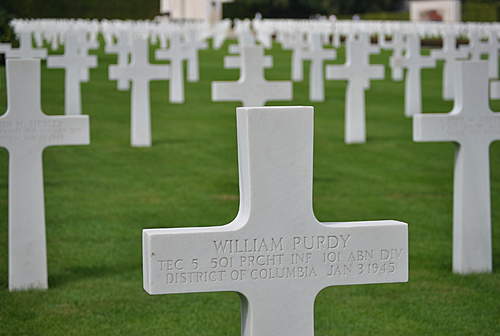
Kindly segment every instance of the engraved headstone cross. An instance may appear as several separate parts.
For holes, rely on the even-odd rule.
[[[231,291],[241,293],[242,331],[243,336],[279,335],[313,336],[315,297],[323,288],[336,285],[406,282],[408,273],[407,224],[395,221],[321,223],[315,217],[312,207],[313,109],[309,107],[265,107],[261,108],[238,108],[237,114],[239,171],[240,177],[240,209],[235,219],[228,225],[198,228],[147,229],[143,231],[143,258],[144,288],[150,294]]]
[[[47,146],[89,144],[89,116],[48,116],[41,112],[40,87],[40,61],[33,59],[7,59],[7,84],[8,106],[7,113],[0,117],[0,146],[6,148],[9,153],[9,290],[40,289],[48,289],[46,250],[42,153]]]

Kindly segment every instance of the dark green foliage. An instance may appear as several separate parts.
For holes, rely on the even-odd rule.
[[[159,14],[159,0],[129,0],[125,1],[121,0],[55,0],[3,0],[0,4],[0,8],[14,16],[20,18],[88,18],[127,19],[150,19]]]
[[[238,18],[253,17],[258,11],[266,18],[307,18],[317,14],[328,15],[332,14],[339,15],[345,15],[360,14],[370,12],[391,11],[400,9],[404,1],[398,0],[339,0],[335,1],[329,0],[239,0],[224,5],[224,16],[230,18]]]
[[[404,12],[396,11],[394,12],[384,12],[366,13],[361,15],[362,20],[391,20],[402,21],[409,20],[409,12]]]
[[[0,0],[0,42],[7,41],[13,41],[13,33],[9,25],[9,21],[15,18],[77,18],[100,19],[152,19],[159,14],[159,0],[129,0],[125,1],[121,0],[71,0]]]
[[[462,21],[478,22],[487,21],[485,22],[498,21],[500,18],[500,2],[496,1],[491,1],[485,0],[481,2],[479,1],[467,1],[462,4]]]
[[[9,24],[13,17],[13,15],[8,12],[4,9],[0,7],[0,43],[3,42],[11,41],[12,40],[13,32]]]

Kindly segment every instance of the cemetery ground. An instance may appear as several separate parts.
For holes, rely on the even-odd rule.
[[[116,82],[107,80],[107,66],[116,63],[116,57],[99,51],[99,67],[90,71],[91,82],[82,84],[83,113],[90,115],[91,145],[51,147],[44,152],[45,195],[49,283],[49,291],[8,292],[7,243],[8,152],[0,151],[0,335],[238,335],[240,331],[240,300],[236,293],[217,293],[150,296],[142,289],[142,229],[155,228],[220,225],[232,221],[238,210],[238,181],[235,103],[211,103],[210,82],[216,80],[237,80],[238,70],[222,69],[225,49],[200,51],[201,82],[186,84],[186,104],[168,103],[168,83],[164,81],[151,82],[151,97],[153,147],[133,149],[130,145],[130,92],[117,91]],[[494,273],[460,276],[451,273],[452,211],[454,145],[450,143],[413,143],[411,119],[404,117],[404,82],[392,82],[386,68],[386,80],[372,82],[366,97],[368,143],[359,145],[343,144],[345,81],[326,81],[326,102],[311,104],[308,100],[308,66],[306,62],[304,82],[294,83],[294,101],[274,102],[268,105],[313,105],[315,109],[314,170],[314,209],[319,221],[346,221],[394,219],[409,223],[410,270],[408,283],[329,287],[321,292],[315,303],[315,335],[500,335],[500,142],[491,145],[491,173]],[[64,114],[64,70],[47,68],[42,64],[42,108],[46,114]],[[449,112],[453,104],[441,99],[441,62],[438,69],[423,70],[423,112]],[[290,52],[275,46],[269,54],[274,55],[274,68],[266,70],[267,79],[286,80],[290,79]],[[0,69],[0,113],[6,112],[5,70]],[[372,63],[387,64],[389,53],[372,56]],[[491,101],[493,111],[500,111],[500,101]],[[337,60],[329,63],[344,63],[342,50]]]

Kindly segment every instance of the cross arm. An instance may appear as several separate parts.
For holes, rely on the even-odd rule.
[[[375,45],[370,45],[372,46],[369,46],[368,50],[370,54],[376,54],[380,53],[380,49],[381,49],[380,47]]]
[[[404,60],[403,56],[398,56],[392,55],[390,58],[390,66],[393,68],[400,68],[404,66]]]
[[[241,66],[241,56],[228,56],[224,57],[224,68],[231,69],[236,68],[240,68]],[[264,55],[263,67],[266,68],[272,68],[273,66],[273,61],[272,56],[266,55],[265,57]]]
[[[56,56],[51,56],[47,58],[47,67],[50,68],[55,68],[64,67],[66,66],[68,62],[65,56],[63,55],[54,55]]]
[[[38,58],[43,59],[47,58],[47,50],[43,49],[33,49],[25,50],[21,48],[17,48],[19,49],[14,49],[6,50],[6,57],[9,58],[21,58],[25,59],[32,58]]]
[[[380,65],[369,65],[367,73],[368,74],[370,79],[384,79],[385,77],[385,73],[384,66],[379,64]]]
[[[281,234],[270,227],[267,232],[260,232],[244,229],[237,225],[201,228],[143,230],[143,255],[144,289],[150,294],[159,294],[222,291],[236,291],[252,298],[258,283],[279,292],[284,285],[304,290],[304,281],[311,294],[317,293],[323,288],[336,285],[403,282],[408,281],[408,239],[407,224],[394,221],[379,221],[375,222],[325,223],[313,226],[304,225],[302,228]]]
[[[212,101],[243,101],[242,92],[242,82],[226,82],[220,81],[222,82],[212,82]]]
[[[110,65],[108,68],[108,78],[111,80],[118,80],[122,79],[126,80],[130,80],[130,76],[128,74],[128,68],[126,67],[121,66],[117,65]]]
[[[226,291],[237,291],[237,282],[232,280],[229,269],[233,267],[236,259],[231,253],[235,254],[244,247],[234,239],[234,231],[230,230],[229,225],[201,228],[157,229],[143,230],[143,268],[144,290],[150,294],[163,294],[197,292]]]
[[[434,142],[447,141],[456,141],[458,140],[454,133],[457,133],[457,127],[461,126],[453,120],[459,121],[458,117],[450,113],[442,114],[444,113],[434,114],[428,113],[426,114],[418,114],[413,117],[413,140],[419,142],[436,141]]]
[[[436,59],[432,57],[424,56],[426,57],[422,57],[422,66],[425,67],[431,68],[436,66]]]
[[[321,279],[322,288],[335,285],[345,285],[379,283],[408,282],[408,229],[406,223],[390,220],[377,221],[333,223],[322,223],[325,237],[335,237],[328,240],[323,251],[318,251],[320,262],[317,267],[317,273],[323,275]]]
[[[321,50],[312,50],[304,51],[303,54],[303,59],[312,60],[316,58],[318,59],[327,60],[334,60],[336,57],[336,51],[333,49],[323,49]]]
[[[436,66],[436,59],[429,57],[425,56],[421,56],[416,63],[413,59],[408,59],[408,57],[403,58],[401,62],[402,66],[408,68],[408,69],[413,68],[431,68]]]
[[[51,132],[47,137],[48,142],[47,146],[68,145],[87,145],[90,143],[89,124],[89,116],[51,116],[47,119],[51,126]]]
[[[11,51],[11,45],[8,43],[0,43],[0,54],[3,53],[7,53]]]
[[[229,49],[228,50],[230,54],[239,54],[240,52],[240,45],[238,44],[231,44],[233,45],[229,45]]]
[[[431,50],[431,54],[430,52],[431,57],[435,58],[436,59],[445,59],[447,57],[448,53],[446,51],[437,49],[439,50]]]
[[[93,68],[97,67],[97,56],[95,55],[86,55],[84,58],[84,62],[86,62],[86,66]]]
[[[348,79],[350,74],[351,70],[350,68],[345,66],[346,65],[327,65],[326,68],[325,78],[329,80],[337,80]]]
[[[149,80],[162,80],[171,79],[171,65],[163,64],[153,64],[147,66],[147,71],[143,69],[143,74],[147,74]]]

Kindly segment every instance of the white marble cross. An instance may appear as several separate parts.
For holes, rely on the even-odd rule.
[[[495,30],[491,30],[487,32],[487,42],[482,41],[484,36],[477,28],[471,28],[467,34],[469,41],[468,45],[462,46],[461,45],[460,50],[470,54],[470,60],[475,61],[480,61],[482,55],[488,55],[489,74],[489,78],[492,79],[498,78],[498,53],[500,49],[500,42],[498,34]]]
[[[224,68],[229,69],[241,69],[242,67],[242,57],[240,56],[232,55],[230,56],[225,56],[224,59]],[[273,66],[273,60],[272,56],[268,55],[265,55],[263,61],[263,67],[266,68],[272,68]]]
[[[64,55],[52,55],[47,58],[47,68],[65,68],[65,115],[81,115],[81,92],[80,83],[82,80],[82,72],[97,66],[97,59],[95,55],[89,55],[85,53],[81,53],[79,49],[79,33],[68,32],[65,39]]]
[[[125,31],[121,31],[116,35],[116,40],[114,43],[112,35],[105,45],[105,52],[112,54],[117,54],[117,67],[126,67],[129,62],[129,58],[131,46],[131,40],[130,33]],[[129,85],[130,82],[126,79],[121,79],[117,81],[117,88],[120,90],[127,90],[130,88]]]
[[[288,335],[312,336],[314,332],[314,302],[318,293],[326,287],[340,285],[405,282],[408,278],[408,247],[407,224],[395,221],[333,222],[318,222],[312,208],[313,156],[313,107],[266,107],[262,108],[238,108],[237,113],[238,148],[240,183],[240,209],[235,219],[227,225],[199,228],[148,229],[143,231],[143,261],[144,289],[150,294],[232,291],[241,293],[241,336]]]
[[[333,80],[348,80],[347,87],[345,109],[345,143],[362,143],[366,142],[365,100],[365,90],[369,88],[371,79],[384,79],[384,67],[381,65],[370,65],[369,59],[371,54],[379,52],[379,47],[371,45],[368,34],[362,33],[356,38],[352,37],[347,40],[346,45],[346,63],[343,65],[328,65],[326,68],[326,79]]]
[[[488,66],[489,71],[488,73],[490,79],[495,79],[499,77],[499,60],[498,62],[500,47],[500,42],[499,37],[497,31],[490,30],[488,33],[488,38],[487,42],[481,43],[483,52],[488,55]]]
[[[5,55],[12,50],[11,45],[10,43],[0,43],[0,54],[5,54]]]
[[[49,146],[89,144],[89,116],[48,116],[41,112],[40,85],[40,61],[35,59],[7,59],[7,92],[8,104],[7,113],[0,117],[0,146],[6,148],[9,153],[9,290],[48,289],[46,250],[42,155],[45,148]]]
[[[494,80],[496,81],[491,81],[490,86],[490,98],[493,99],[500,99],[500,80]]]
[[[470,60],[477,61],[481,60],[481,56],[484,51],[483,45],[481,41],[482,37],[479,32],[477,28],[472,28],[467,31],[468,44],[460,46],[460,50],[463,50],[470,54]]]
[[[252,46],[256,46],[256,43],[255,38],[252,32],[247,30],[244,30],[238,33],[238,43],[236,44],[229,45],[229,53],[234,54],[241,54],[241,49],[244,47]]]
[[[453,271],[462,274],[481,272],[490,272],[492,268],[492,238],[491,233],[489,151],[490,144],[496,140],[500,140],[500,113],[492,113],[489,107],[488,90],[488,66],[486,61],[462,61],[457,64],[455,100],[455,104],[451,113],[443,114],[420,114],[414,116],[413,125],[413,137],[415,141],[452,141],[458,144],[455,157],[454,182],[453,227]]]
[[[201,39],[200,34],[197,30],[190,30],[187,34],[186,41],[184,45],[188,68],[187,69],[187,78],[189,82],[198,82],[200,77],[199,72],[199,50],[207,49],[208,45],[205,41]]]
[[[150,98],[149,87],[149,81],[154,80],[166,80],[170,78],[170,65],[153,65],[149,63],[149,45],[147,39],[135,36],[133,39],[131,51],[131,62],[125,67],[115,65],[109,66],[109,78],[115,80],[124,79],[132,82],[131,103],[131,145],[136,147],[151,146]]]
[[[431,51],[431,56],[436,59],[441,59],[445,61],[443,69],[443,94],[442,92],[443,99],[448,100],[453,99],[455,76],[456,71],[455,67],[458,59],[467,57],[467,53],[465,50],[457,48],[456,34],[452,32],[444,32],[442,38],[443,42],[443,46],[441,50],[435,50]]]
[[[97,34],[93,33],[90,33],[86,31],[77,31],[78,44],[79,44],[77,49],[79,54],[82,59],[89,58],[96,58],[96,64],[90,67],[82,67],[81,71],[81,80],[84,82],[88,82],[90,77],[89,69],[97,66],[97,56],[89,55],[89,50],[99,48],[99,43],[97,39]]]
[[[390,58],[390,63],[392,80],[399,81],[403,79],[403,67],[402,65],[404,57],[403,55],[405,48],[405,43],[404,34],[401,32],[393,32],[391,41],[386,41],[384,35],[380,36],[380,44],[383,49],[392,49],[392,54]]]
[[[33,43],[32,36],[31,32],[20,32],[18,35],[20,40],[19,44],[19,48],[4,48],[3,53],[5,53],[6,58],[38,58],[43,59],[47,57],[47,50],[42,48],[38,49],[33,47]]]
[[[325,101],[324,90],[324,61],[336,59],[336,51],[332,49],[323,49],[322,37],[320,33],[313,33],[310,35],[309,48],[305,51],[303,51],[303,59],[310,61],[309,86],[309,97],[311,101],[320,102]]]
[[[239,101],[243,102],[243,106],[263,106],[267,101],[274,100],[292,100],[292,84],[288,81],[267,81],[264,77],[264,52],[262,46],[255,46],[251,47],[242,47],[242,63],[240,73],[240,79],[236,82],[212,82],[212,101]]]
[[[169,98],[171,103],[184,103],[185,99],[184,94],[184,70],[183,72],[184,64],[183,62],[186,58],[186,49],[179,32],[172,32],[169,38],[169,48],[156,50],[156,58],[160,60],[169,60],[170,62],[171,75],[169,87]]]
[[[292,49],[292,53],[291,76],[293,82],[299,82],[303,80],[303,58],[304,52],[308,46],[307,40],[304,34],[297,31],[295,35],[294,33],[291,37],[290,45],[288,47]]]
[[[212,45],[214,49],[220,49],[224,43],[231,29],[231,20],[227,19],[224,20],[224,21],[216,23],[214,27],[213,28],[213,34],[212,32],[213,38]]]
[[[406,52],[403,64],[407,71],[405,82],[405,115],[409,117],[413,116],[422,112],[421,76],[421,69],[435,67],[436,63],[435,59],[429,56],[421,56],[420,37],[415,33],[411,33],[406,36],[406,41],[407,45]]]

